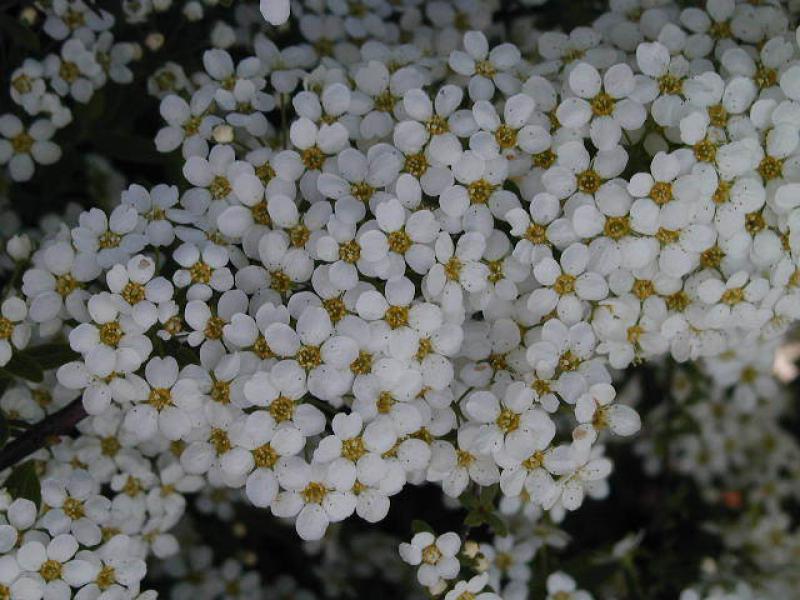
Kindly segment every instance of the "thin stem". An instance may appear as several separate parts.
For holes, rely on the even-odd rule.
[[[0,452],[0,472],[13,466],[46,445],[51,439],[69,433],[87,414],[82,403],[83,399],[79,398],[57,412],[52,414],[33,426],[6,446]]]

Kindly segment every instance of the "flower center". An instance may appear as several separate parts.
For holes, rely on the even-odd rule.
[[[575,285],[576,277],[570,274],[564,273],[557,278],[553,286],[553,290],[560,296],[573,293],[575,289]]]
[[[433,115],[425,124],[426,130],[432,135],[440,135],[449,131],[449,124],[446,118],[439,115]]]
[[[70,273],[56,276],[55,291],[64,298],[70,295],[73,291],[79,287],[78,283]]]
[[[207,320],[205,329],[204,330],[204,335],[209,339],[215,340],[221,338],[223,334],[223,330],[225,323],[223,319],[217,316],[212,316]]]
[[[418,178],[422,177],[428,169],[429,165],[424,153],[420,152],[421,153],[411,154],[406,156],[404,164],[404,171]]]
[[[73,83],[79,78],[80,74],[80,70],[76,64],[72,62],[68,61],[63,61],[59,68],[59,75],[65,82],[69,83]]]
[[[496,420],[496,424],[504,433],[509,433],[518,429],[520,421],[520,416],[507,408],[503,408],[498,416]]]
[[[106,231],[99,237],[98,242],[99,247],[103,249],[108,249],[118,247],[122,240],[121,236],[109,230]]]
[[[594,116],[609,116],[613,114],[616,100],[603,90],[591,100],[591,105]]]
[[[619,216],[617,217],[607,217],[604,228],[604,232],[606,236],[614,240],[618,240],[626,236],[630,233],[630,224],[628,216]]]
[[[202,261],[198,261],[189,269],[191,279],[194,283],[207,284],[210,282],[212,275],[212,267]]]
[[[448,280],[453,281],[458,281],[460,277],[461,272],[463,265],[460,259],[453,255],[444,266],[445,274]]]
[[[667,204],[673,197],[673,193],[672,184],[665,182],[656,182],[652,187],[649,193],[649,196],[656,204],[661,205]]]
[[[384,319],[391,329],[396,329],[408,325],[409,308],[404,306],[390,306],[385,312]]]
[[[373,355],[365,351],[361,350],[358,356],[350,365],[350,371],[356,375],[365,375],[370,373],[372,369]]]
[[[50,582],[61,578],[62,574],[62,567],[61,563],[55,560],[50,559],[45,561],[39,569],[39,573],[46,582]]]
[[[744,292],[743,288],[733,288],[725,291],[721,298],[721,302],[727,305],[732,306],[738,304],[744,300]]]
[[[495,186],[482,178],[469,184],[467,189],[471,204],[483,204],[487,203],[491,195],[494,190]]]
[[[374,193],[374,188],[365,182],[361,181],[363,182],[358,182],[351,185],[351,193],[355,198],[367,204],[372,197]]]
[[[659,90],[662,95],[674,95],[682,93],[683,86],[683,82],[681,78],[668,73],[658,79]]]
[[[303,345],[298,351],[296,355],[296,359],[299,365],[305,369],[310,370],[318,366],[322,363],[320,348],[317,346],[307,345]]]
[[[578,189],[582,192],[588,194],[593,194],[597,192],[602,184],[602,180],[599,174],[592,169],[589,169],[579,174],[578,173],[576,180]]]
[[[67,497],[64,501],[62,507],[63,512],[71,519],[76,520],[82,518],[85,514],[83,502],[77,498]]]
[[[316,482],[311,482],[305,487],[301,493],[304,499],[307,504],[321,504],[327,494],[327,488],[322,483]]]
[[[299,224],[289,230],[289,235],[292,246],[297,248],[304,247],[310,238],[311,232],[304,224]]]
[[[714,163],[716,159],[717,147],[712,141],[706,138],[694,145],[693,149],[696,159],[701,162]]]
[[[352,438],[342,441],[342,456],[352,462],[356,462],[367,453],[363,440],[360,436]]]
[[[34,139],[25,130],[11,139],[11,146],[16,154],[29,154],[34,144]]]
[[[475,66],[475,73],[478,75],[489,78],[493,77],[496,73],[496,69],[494,65],[488,60],[483,60],[477,62]]]
[[[361,258],[361,250],[360,246],[356,240],[351,240],[339,246],[339,258],[347,263],[354,264]]]
[[[0,340],[6,340],[12,337],[15,328],[14,323],[5,317],[0,317]]]
[[[272,401],[269,407],[269,413],[278,424],[292,419],[294,411],[294,402],[290,399],[284,396],[280,396]]]
[[[338,323],[347,313],[347,309],[344,300],[340,297],[334,297],[323,300],[322,303],[323,307],[326,311],[334,324]]]
[[[170,389],[166,388],[152,388],[148,398],[148,403],[159,411],[172,404],[171,393]]]
[[[756,211],[747,214],[745,218],[745,229],[750,235],[754,235],[765,229],[766,225],[765,219],[760,211]]]
[[[380,414],[386,414],[390,413],[392,408],[396,401],[390,392],[384,391],[379,394],[379,396],[376,405],[377,409]]]
[[[431,544],[423,549],[422,554],[422,560],[425,564],[432,565],[437,564],[442,557],[442,553],[435,544]]]
[[[209,187],[210,192],[213,198],[216,200],[227,198],[232,192],[232,188],[227,178],[219,175],[216,175],[213,179]]]
[[[112,586],[116,580],[116,576],[114,568],[105,564],[99,572],[96,578],[95,582],[100,590],[105,590]]]
[[[515,147],[517,140],[517,130],[505,124],[499,126],[495,133],[495,138],[501,149],[509,149]]]
[[[413,243],[413,241],[403,228],[388,234],[387,236],[389,248],[392,252],[403,255],[409,250]]]
[[[118,322],[114,321],[100,325],[99,332],[100,341],[108,346],[117,347],[123,336],[123,332],[121,327]]]
[[[279,458],[278,453],[273,449],[269,443],[267,443],[253,450],[252,453],[256,468],[271,468],[275,465]]]
[[[303,151],[301,155],[301,158],[304,165],[308,170],[320,170],[324,164],[325,156],[319,147],[313,146]]]
[[[219,456],[229,451],[233,447],[226,431],[220,428],[212,428],[209,438],[209,441],[214,448],[217,455]]]
[[[757,170],[764,180],[768,181],[782,177],[783,171],[783,160],[767,155],[762,160]]]
[[[145,298],[145,287],[141,284],[131,281],[129,281],[122,291],[121,296],[128,304],[133,305],[143,301]]]
[[[270,287],[282,295],[288,293],[292,286],[292,282],[288,275],[282,270],[278,269],[270,273],[271,279]]]

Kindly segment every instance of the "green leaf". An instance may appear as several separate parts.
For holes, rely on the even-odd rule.
[[[22,354],[36,362],[43,370],[49,370],[57,368],[67,363],[78,359],[80,355],[71,349],[69,345],[65,343],[50,343],[29,348],[18,354]]]
[[[488,518],[488,523],[496,535],[503,537],[508,535],[508,527],[504,520],[495,514],[491,514]]]
[[[433,534],[434,532],[433,528],[425,521],[416,519],[412,521],[411,525],[412,527],[412,531],[416,534],[426,532]]]
[[[33,461],[28,461],[15,467],[12,471],[5,483],[5,487],[13,498],[25,498],[35,503],[38,509],[41,505],[41,488],[35,465]]]
[[[35,383],[39,383],[43,381],[44,375],[43,370],[37,362],[24,353],[20,352],[14,354],[7,364],[0,371],[0,375],[11,376],[21,378]]]
[[[483,514],[477,511],[473,511],[468,513],[464,520],[464,524],[470,527],[477,527],[482,525],[486,522]]]
[[[458,498],[460,502],[463,507],[470,510],[474,509],[478,507],[478,501],[474,495],[470,491],[466,491]]]
[[[499,485],[494,485],[490,486],[481,488],[480,497],[480,504],[484,507],[493,507],[494,501],[497,495],[499,489]]]

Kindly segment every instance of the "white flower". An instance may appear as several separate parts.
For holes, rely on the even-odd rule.
[[[272,513],[280,517],[296,517],[295,527],[300,538],[308,541],[321,539],[330,523],[344,520],[355,511],[357,501],[355,495],[350,491],[355,481],[356,469],[348,460],[340,459],[324,466],[316,464],[309,465],[301,457],[287,457],[281,461],[276,470],[278,480],[284,491],[279,492],[272,504]]]
[[[612,150],[620,141],[624,130],[632,131],[640,128],[646,119],[647,113],[643,106],[633,97],[636,85],[633,72],[629,66],[624,64],[614,65],[601,76],[597,69],[588,63],[581,62],[570,70],[568,81],[570,89],[576,96],[562,101],[556,112],[559,121],[564,127],[579,128],[589,125],[589,134],[594,145],[600,150]]]
[[[24,349],[27,345],[31,335],[31,329],[29,325],[23,322],[27,315],[27,306],[22,298],[14,297],[9,297],[0,306],[0,366],[6,365],[12,357],[13,349]]]
[[[48,165],[58,161],[61,156],[61,150],[55,143],[50,141],[55,132],[55,128],[49,120],[45,119],[36,120],[27,131],[19,118],[10,114],[6,114],[0,117],[0,164],[8,164],[9,172],[14,181],[29,181],[34,174],[34,161],[40,164]]]
[[[71,533],[82,545],[93,546],[101,541],[101,526],[108,517],[110,502],[107,498],[99,494],[100,486],[85,470],[75,470],[65,479],[45,479],[42,483],[42,501],[49,509],[41,518],[41,524],[53,535]]]
[[[440,581],[453,579],[458,576],[460,568],[457,556],[461,547],[461,540],[456,533],[450,532],[437,536],[425,531],[415,534],[410,543],[400,543],[399,552],[402,559],[409,564],[415,566],[419,565],[417,572],[418,582],[427,587],[436,586]]]
[[[548,595],[546,600],[592,600],[592,596],[589,593],[582,590],[577,590],[577,586],[574,580],[564,572],[559,571],[549,575],[547,579],[547,589]]]
[[[465,596],[475,598],[475,600],[500,600],[500,596],[492,592],[483,591],[488,583],[489,576],[488,572],[483,574],[474,576],[469,581],[458,581],[453,588],[445,595],[444,600],[457,600]]]
[[[488,41],[483,33],[478,31],[469,31],[464,34],[464,51],[457,50],[451,53],[449,59],[449,65],[456,72],[462,75],[470,77],[468,87],[470,97],[474,100],[490,100],[494,94],[496,85],[505,95],[510,95],[517,91],[520,85],[515,76],[510,73],[520,60],[520,53],[518,48],[512,44],[501,44],[490,51]]]

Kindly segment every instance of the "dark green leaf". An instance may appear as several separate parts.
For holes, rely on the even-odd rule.
[[[426,522],[422,520],[413,520],[411,526],[412,524],[412,531],[416,534],[424,532],[432,533],[433,535],[434,531],[433,528]]]
[[[18,354],[22,354],[36,362],[42,370],[48,370],[57,368],[67,363],[78,359],[80,355],[72,350],[68,344],[64,343],[51,343],[29,348]]]
[[[488,518],[488,523],[496,535],[503,537],[508,535],[508,529],[507,525],[504,520],[495,514],[491,514]]]
[[[41,488],[34,462],[28,461],[15,467],[12,471],[5,483],[5,487],[13,498],[25,498],[35,503],[38,509],[41,504]]]
[[[477,511],[473,511],[468,513],[464,520],[464,524],[470,527],[477,527],[482,525],[486,522],[483,514]]]
[[[483,507],[492,507],[498,491],[500,486],[494,485],[490,486],[481,488],[480,498],[480,502]]]
[[[472,491],[468,491],[461,494],[458,499],[463,507],[471,510],[477,508],[478,502],[475,496],[470,492]]]
[[[10,361],[6,364],[4,368],[0,369],[0,374],[17,377],[36,383],[43,381],[44,375],[43,370],[35,360],[23,353],[17,353],[12,356]]]

